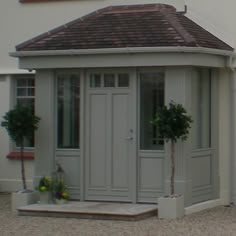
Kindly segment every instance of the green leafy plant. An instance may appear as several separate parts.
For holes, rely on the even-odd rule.
[[[174,195],[175,191],[174,187],[175,165],[175,160],[174,156],[175,150],[175,144],[179,138],[183,141],[186,140],[189,134],[189,129],[191,128],[190,124],[193,122],[191,116],[187,115],[187,112],[184,107],[180,104],[175,104],[174,102],[170,102],[168,106],[163,106],[163,107],[159,109],[156,116],[152,122],[151,123],[159,128],[158,129],[160,136],[165,139],[164,140],[168,142],[169,140],[171,143],[171,177],[170,181],[171,185],[171,195]]]
[[[34,115],[33,111],[30,107],[26,106],[18,105],[15,108],[9,111],[3,116],[3,120],[1,124],[2,127],[6,128],[7,131],[10,137],[20,148],[21,171],[22,185],[24,191],[27,189],[25,173],[24,158],[24,140],[27,138],[31,138],[34,133],[34,132],[38,127],[38,125],[40,118]]]
[[[64,181],[61,179],[57,180],[56,180],[54,184],[54,195],[55,199],[62,200],[60,199],[68,200],[69,198],[69,194],[67,190],[66,191],[66,187]]]
[[[53,183],[51,177],[47,176],[45,176],[40,179],[38,187],[36,189],[40,192],[48,192],[52,190]]]

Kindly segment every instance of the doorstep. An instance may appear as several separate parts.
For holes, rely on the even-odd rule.
[[[35,204],[22,207],[18,208],[18,215],[23,216],[53,217],[74,218],[85,219],[112,220],[116,220],[135,221],[147,218],[153,216],[157,216],[157,204],[141,204],[121,203],[99,202],[86,202],[70,201],[65,204]]]

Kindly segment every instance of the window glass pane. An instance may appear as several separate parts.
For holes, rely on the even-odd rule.
[[[129,74],[118,74],[118,87],[129,87]]]
[[[159,136],[157,127],[153,126],[151,122],[155,116],[158,108],[164,105],[164,73],[141,73],[140,90],[140,146],[142,150],[164,150],[164,143],[163,139]]]
[[[35,99],[34,97],[35,95],[34,89],[35,91],[34,84],[34,78],[17,78],[16,81],[16,103],[20,105],[27,106],[31,107],[34,113]],[[24,140],[24,146],[27,147],[34,147],[34,134],[33,132],[31,137]]]
[[[34,96],[35,94],[35,89],[33,88],[28,88],[28,96]]]
[[[99,74],[92,74],[90,77],[90,87],[101,87],[101,75]]]
[[[113,74],[104,74],[104,87],[115,87],[115,75]]]
[[[210,73],[211,73],[209,69],[197,69],[193,71],[192,86],[192,108],[193,106],[192,114],[193,122],[192,126],[193,142],[193,149],[198,149],[207,148],[211,147],[211,95],[211,82]]]
[[[27,79],[17,79],[16,83],[17,81],[17,87],[27,87]]]
[[[17,96],[27,96],[27,89],[25,88],[17,88]]]
[[[79,148],[79,142],[80,144],[79,137],[80,129],[79,125],[80,111],[80,81],[78,75],[67,75],[58,77],[57,99],[58,101],[58,115],[57,119],[58,127],[58,148]]]
[[[35,85],[35,81],[31,79],[28,79],[28,86],[30,87],[34,87]]]
[[[28,106],[32,108],[33,111],[34,109],[34,98],[18,98],[17,100],[17,104],[25,106]]]

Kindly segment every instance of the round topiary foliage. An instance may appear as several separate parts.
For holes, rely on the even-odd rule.
[[[27,189],[25,176],[24,159],[24,139],[32,137],[33,134],[34,136],[34,131],[38,128],[38,124],[40,119],[39,117],[35,116],[33,111],[30,107],[26,106],[18,105],[15,108],[9,111],[3,116],[3,120],[1,124],[2,127],[6,128],[7,131],[10,137],[16,144],[16,145],[20,146],[21,171],[22,178],[23,190]]]

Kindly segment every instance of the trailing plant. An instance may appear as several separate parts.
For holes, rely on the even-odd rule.
[[[6,129],[10,137],[16,145],[20,147],[21,172],[22,184],[23,189],[24,191],[27,189],[25,173],[24,158],[24,140],[27,138],[31,138],[34,133],[34,131],[38,128],[38,124],[40,120],[40,118],[34,115],[33,111],[30,107],[21,105],[17,105],[15,108],[7,112],[3,117],[3,120],[0,125]]]
[[[64,182],[64,180],[60,179],[58,180],[56,180],[54,184],[54,189],[55,199],[62,200],[60,199],[68,200],[69,198],[69,194],[67,190],[66,191],[66,186]]]
[[[187,115],[187,111],[186,110],[181,104],[177,104],[172,101],[172,102],[169,103],[169,106],[164,106],[160,108],[156,115],[156,116],[153,121],[151,121],[152,124],[158,127],[159,134],[166,142],[170,141],[171,143],[171,176],[170,183],[171,195],[174,195],[175,191],[174,187],[175,165],[175,160],[174,156],[175,152],[175,144],[179,138],[183,141],[186,140],[189,134],[189,129],[191,128],[190,124],[193,122],[191,116]]]

